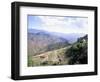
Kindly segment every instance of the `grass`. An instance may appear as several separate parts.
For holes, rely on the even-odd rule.
[[[68,50],[70,46],[68,47],[67,47],[55,50],[46,52],[35,56],[29,55],[28,56],[28,67],[38,66],[42,66],[55,65],[64,65],[68,64],[68,60],[70,59],[66,58],[66,54],[65,54],[67,50],[67,48]]]

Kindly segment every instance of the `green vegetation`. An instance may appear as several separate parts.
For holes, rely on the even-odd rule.
[[[66,50],[70,47],[71,46],[67,47],[55,50],[46,52],[42,54],[34,56],[29,55],[28,58],[29,61],[27,62],[29,62],[28,65],[29,66],[39,66],[52,65],[61,65],[68,64],[68,60],[70,60],[66,58],[65,55]]]
[[[49,43],[43,44],[39,43],[42,45],[47,45],[49,46],[47,46],[42,48],[39,44],[33,44],[39,47],[36,48],[35,49],[37,52],[38,53],[34,55],[32,52],[30,56],[30,54],[28,54],[28,65],[29,67],[36,66],[48,66],[52,65],[50,66],[57,65],[66,65],[81,64],[86,64],[88,63],[87,60],[88,59],[87,54],[87,48],[88,42],[87,35],[83,37],[82,37],[77,40],[78,41],[74,43],[70,45],[69,46],[67,42],[62,42],[61,44],[59,43],[52,44],[48,45]],[[34,49],[33,46],[32,49]],[[47,38],[46,41],[47,43]]]
[[[81,38],[75,43],[71,46],[72,47],[68,49],[70,50],[67,50],[66,55],[67,53],[67,56],[65,56],[70,58],[69,63],[70,64],[87,64],[87,39],[85,38],[86,36],[82,38]]]

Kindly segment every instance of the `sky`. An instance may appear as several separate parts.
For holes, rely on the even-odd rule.
[[[82,17],[68,16],[40,16],[32,15],[28,15],[28,29],[34,29],[43,30],[51,32],[66,33],[83,33],[87,34],[88,32],[88,18],[86,17]]]

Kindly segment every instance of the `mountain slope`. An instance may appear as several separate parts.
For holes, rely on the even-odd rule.
[[[43,66],[56,65],[64,65],[68,64],[69,60],[69,58],[66,58],[66,53],[65,55],[66,51],[71,47],[69,46],[67,47],[62,48],[55,50],[50,51],[34,56],[29,56],[28,66],[32,67],[33,66]]]
[[[77,42],[73,44],[72,44],[71,48],[68,49],[66,53],[67,55],[66,56],[70,58],[69,63],[70,64],[87,64],[88,62],[88,47],[87,49],[88,45],[88,36],[86,35],[83,37],[79,38]]]
[[[88,62],[87,49],[87,45],[88,37],[86,34],[86,36],[79,38],[76,43],[73,44],[66,47],[50,51],[45,52],[41,54],[37,55],[33,56],[35,55],[29,55],[28,58],[29,58],[28,61],[28,65],[29,67],[36,66],[43,66],[58,65],[66,65],[81,64],[87,64]]]
[[[28,55],[35,55],[43,53],[47,51],[49,51],[57,49],[62,48],[69,45],[68,41],[66,39],[53,35],[50,34],[46,32],[38,30],[33,30],[35,31],[30,30],[32,31],[28,31]]]
[[[76,42],[78,38],[85,36],[87,34],[81,33],[65,33],[51,32],[42,30],[30,29],[29,28],[28,33],[32,33],[37,34],[35,33],[40,34],[44,34],[48,35],[49,33],[49,35],[57,37],[62,38],[66,40],[70,43],[72,44],[72,43]]]

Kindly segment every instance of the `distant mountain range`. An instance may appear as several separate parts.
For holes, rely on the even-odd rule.
[[[28,33],[34,34],[43,35],[43,34],[47,36],[53,36],[63,39],[63,41],[69,41],[67,42],[71,44],[75,42],[76,42],[78,38],[85,36],[87,34],[81,33],[66,33],[65,35],[65,33],[51,32],[42,30],[30,29],[29,28]]]

